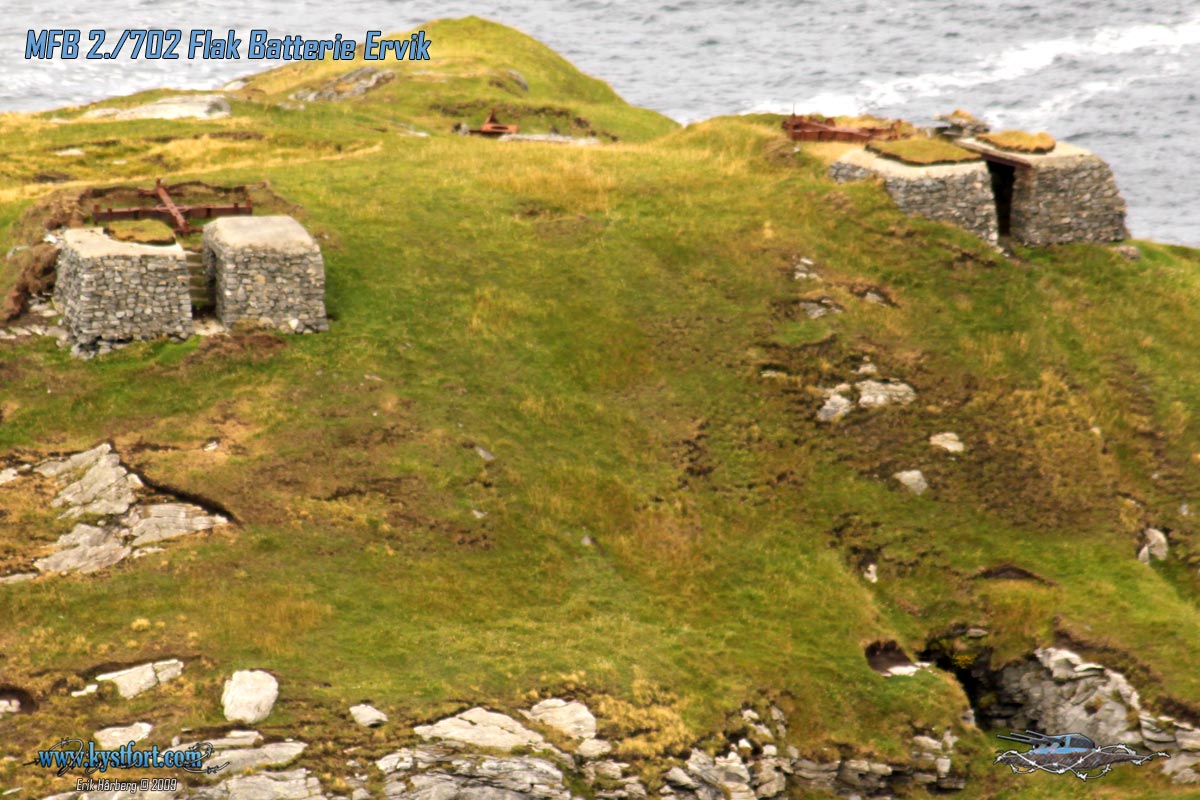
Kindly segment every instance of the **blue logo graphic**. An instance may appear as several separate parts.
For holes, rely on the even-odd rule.
[[[1026,729],[1025,733],[1011,733],[997,738],[1033,746],[1025,751],[1009,750],[999,753],[993,763],[1008,764],[1014,773],[1027,774],[1038,770],[1059,775],[1070,772],[1083,781],[1099,778],[1109,773],[1114,764],[1127,762],[1140,765],[1156,757],[1171,758],[1166,752],[1139,754],[1124,744],[1099,746],[1089,737],[1076,733],[1049,735]]]

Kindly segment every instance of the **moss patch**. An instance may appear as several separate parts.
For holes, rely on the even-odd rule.
[[[176,241],[174,233],[170,226],[161,221],[153,219],[143,220],[119,220],[110,222],[105,225],[105,230],[111,238],[122,241],[152,245],[167,245],[172,244]]]
[[[910,138],[887,141],[875,141],[868,143],[867,149],[884,156],[910,164],[921,165],[946,164],[977,161],[981,158],[978,154],[960,147],[945,139],[925,137],[912,137]]]
[[[1053,136],[1045,132],[1033,133],[1017,130],[1007,130],[998,132],[982,133],[975,137],[980,140],[1001,149],[1016,152],[1034,154],[1042,154],[1047,153],[1054,149],[1056,142]]]

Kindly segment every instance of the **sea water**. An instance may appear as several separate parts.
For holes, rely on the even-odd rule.
[[[362,40],[367,30],[402,31],[434,18],[479,15],[517,28],[548,44],[586,72],[606,80],[629,101],[688,123],[719,115],[756,111],[885,114],[928,124],[936,114],[963,107],[997,127],[1044,130],[1094,151],[1109,161],[1129,206],[1129,224],[1134,236],[1200,246],[1200,101],[1200,9],[1194,0],[1042,0],[1038,2],[909,0],[816,2],[812,0],[682,0],[667,3],[528,0],[518,3],[459,0],[342,0],[327,4],[269,0],[171,2],[167,0],[62,0],[33,14],[24,3],[0,17],[0,111],[49,109],[157,87],[216,88],[233,78],[270,67],[269,61],[24,60],[26,31],[47,28],[78,28],[108,30],[111,42],[125,28],[267,29],[272,36],[347,37]],[[436,40],[429,51],[436,63]]]

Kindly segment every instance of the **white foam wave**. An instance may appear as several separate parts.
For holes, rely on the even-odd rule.
[[[1175,25],[1143,24],[1120,28],[1114,27],[1099,29],[1090,38],[1066,37],[1029,42],[1012,47],[990,57],[984,57],[973,69],[952,73],[927,72],[917,76],[880,81],[863,80],[862,102],[867,108],[899,105],[914,98],[935,97],[953,89],[960,89],[993,82],[1017,80],[1044,70],[1060,58],[1095,58],[1127,54],[1148,49],[1157,54],[1173,54],[1200,43],[1200,16]]]

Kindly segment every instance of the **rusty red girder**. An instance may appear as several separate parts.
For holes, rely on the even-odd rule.
[[[493,108],[487,118],[480,128],[469,130],[469,134],[496,137],[507,134],[514,134],[518,132],[520,126],[513,124],[507,124],[499,123],[495,115],[495,111]]]
[[[830,141],[865,142],[875,139],[893,139],[902,135],[901,124],[897,121],[886,127],[843,127],[832,124],[830,119],[813,116],[799,116],[793,114],[783,121],[782,126],[791,138],[798,141]]]
[[[157,198],[162,205],[142,207],[111,208],[101,209],[97,203],[93,207],[93,223],[122,219],[159,219],[170,224],[177,234],[185,235],[198,231],[187,222],[188,217],[207,219],[220,216],[243,215],[252,215],[253,211],[251,198],[247,197],[246,202],[229,205],[177,205],[170,194],[169,187],[163,184],[161,178],[157,180],[154,190],[139,190],[140,196]]]

